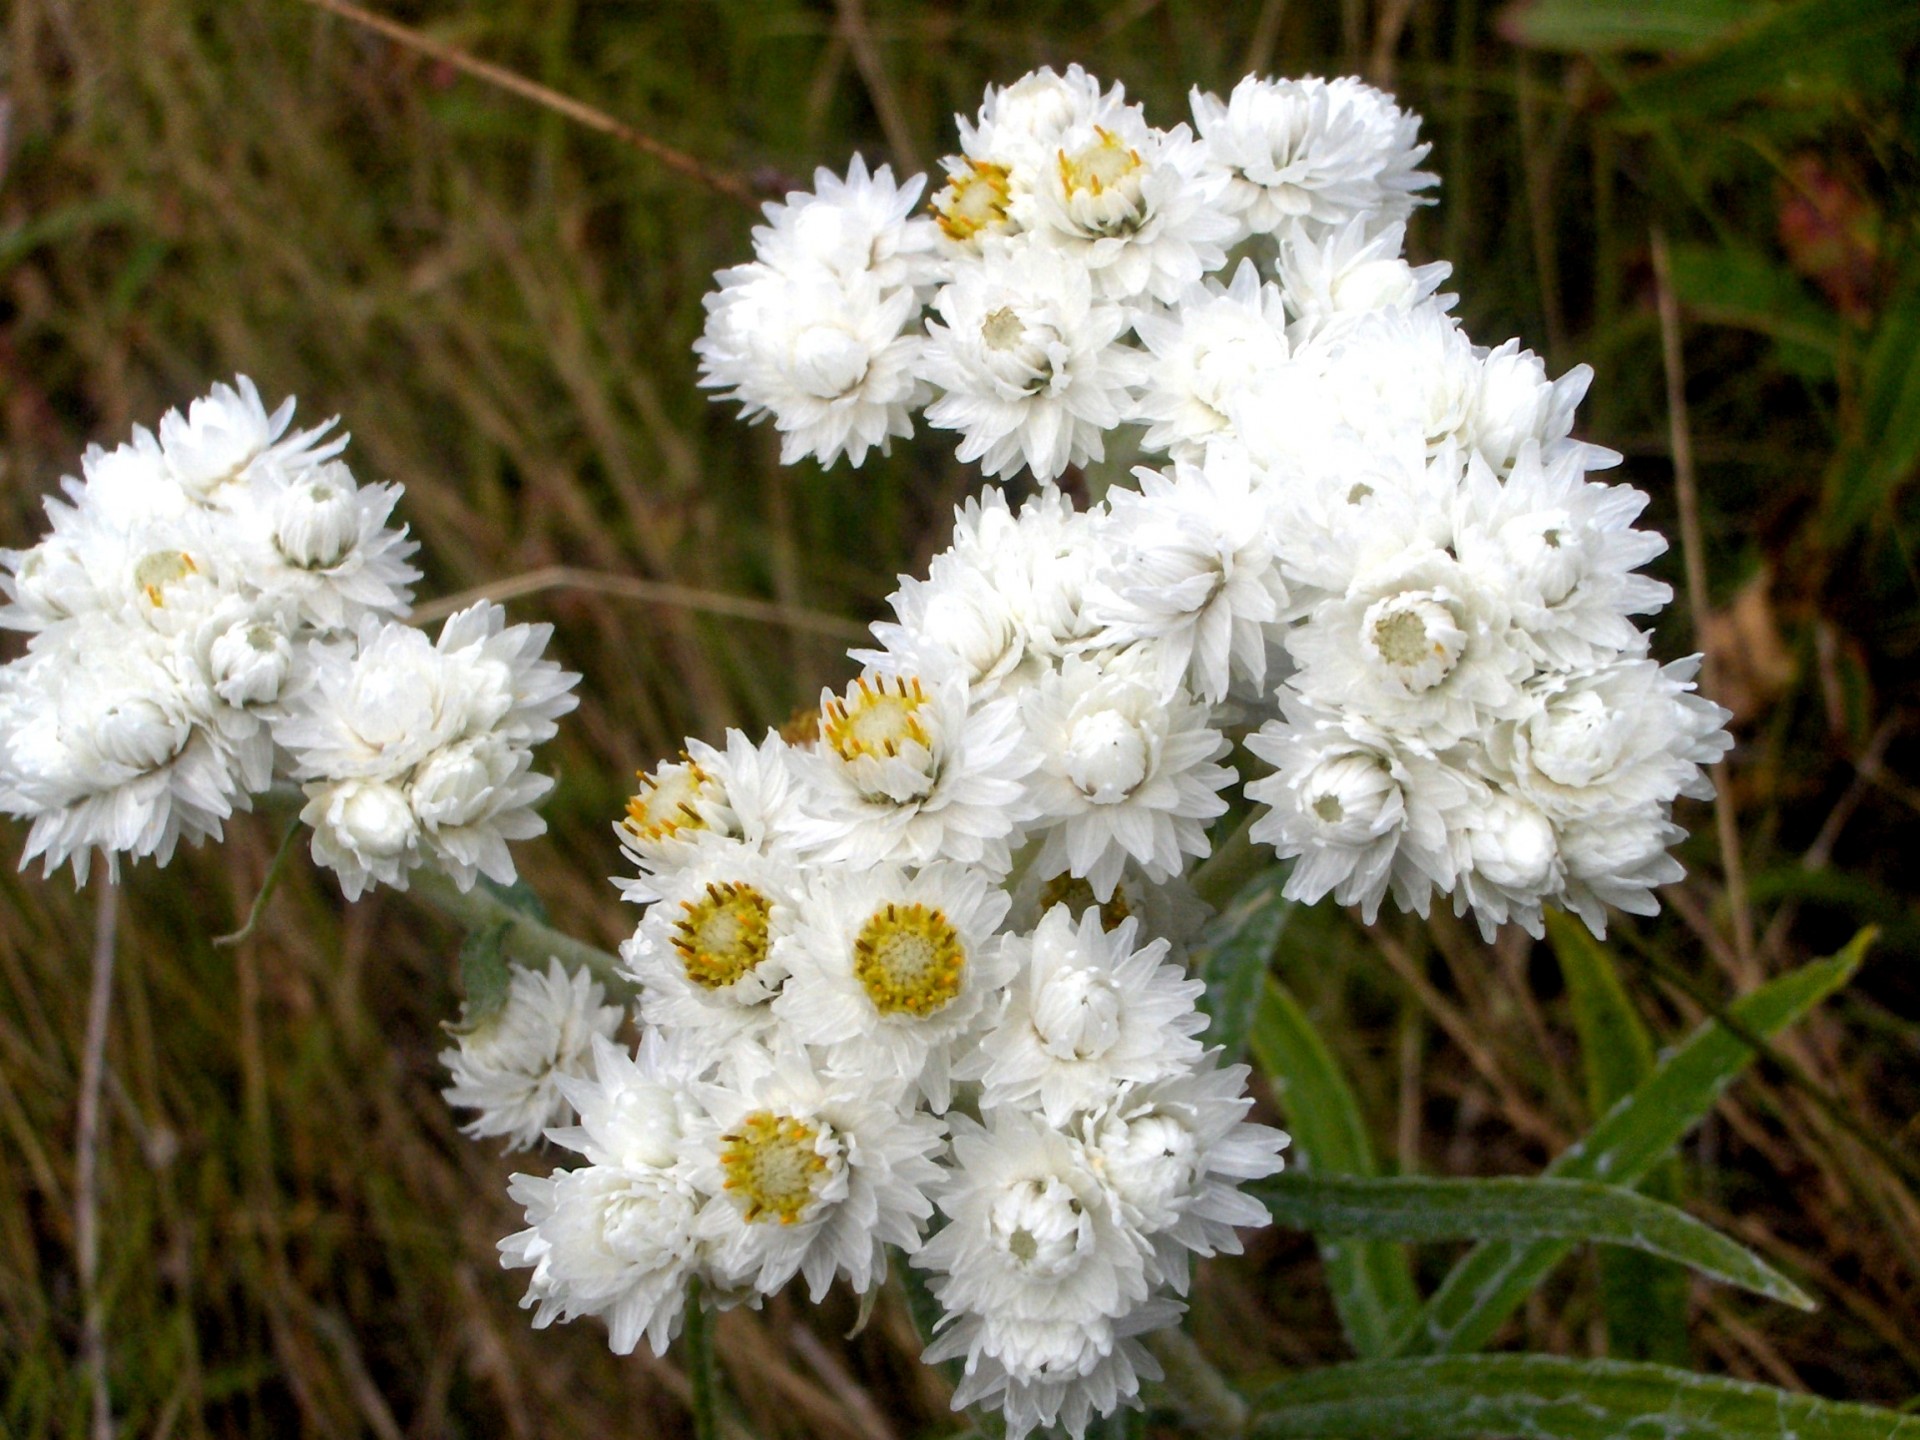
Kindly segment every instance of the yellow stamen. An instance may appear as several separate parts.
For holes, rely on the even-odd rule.
[[[907,1014],[921,1019],[947,1006],[960,992],[965,980],[966,952],[958,933],[941,910],[918,903],[888,904],[869,918],[854,941],[854,972],[876,1009],[883,1014]]]
[[[700,899],[681,902],[683,917],[676,923],[671,942],[681,960],[689,980],[705,989],[716,990],[730,986],[765,960],[769,950],[768,925],[772,902],[756,888],[742,882],[711,882]]]
[[[933,743],[919,713],[929,702],[918,677],[890,677],[882,675],[870,682],[864,675],[854,682],[859,695],[849,703],[837,697],[828,698],[821,710],[821,734],[843,760],[851,761],[862,756],[897,756],[908,742],[930,751]]]
[[[657,843],[685,830],[707,829],[707,822],[693,802],[709,795],[710,787],[716,786],[712,776],[683,752],[679,763],[662,764],[653,773],[638,772],[639,792],[628,800],[623,827],[641,841]]]
[[[1094,893],[1086,880],[1063,873],[1048,880],[1041,890],[1040,905],[1042,913],[1056,905],[1064,904],[1077,919],[1088,907],[1096,904]],[[1116,884],[1111,898],[1098,906],[1102,931],[1111,932],[1133,913],[1123,888]]]
[[[726,1176],[723,1187],[744,1205],[744,1217],[749,1223],[775,1217],[783,1225],[796,1223],[812,1199],[817,1182],[828,1172],[828,1160],[817,1148],[821,1130],[796,1118],[767,1111],[752,1112],[722,1139],[721,1164]]]
[[[1009,172],[1007,167],[994,163],[968,159],[965,163],[968,169],[953,174],[945,187],[928,202],[943,232],[956,241],[967,241],[983,231],[997,231],[1006,228],[1010,196]]]

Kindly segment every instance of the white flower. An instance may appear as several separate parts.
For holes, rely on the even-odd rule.
[[[931,1286],[946,1312],[943,1334],[925,1352],[929,1361],[965,1356],[968,1373],[981,1379],[956,1396],[956,1405],[1007,1391],[1009,1427],[1017,1431],[1054,1420],[1065,1406],[1069,1424],[1083,1428],[1089,1401],[1111,1407],[1138,1385],[1130,1367],[1116,1389],[1112,1361],[1127,1318],[1145,1313],[1159,1323],[1178,1310],[1148,1306],[1147,1245],[1119,1216],[1117,1200],[1089,1165],[1079,1145],[1027,1111],[1000,1110],[989,1113],[986,1126],[955,1116],[951,1166],[934,1196],[949,1223],[924,1243],[913,1263],[936,1274]],[[1097,1373],[1109,1383],[1089,1384]]]
[[[1035,1429],[1060,1424],[1076,1440],[1081,1440],[1093,1415],[1108,1416],[1123,1406],[1139,1409],[1139,1381],[1162,1379],[1162,1368],[1135,1336],[1177,1325],[1185,1309],[1178,1301],[1155,1296],[1116,1319],[1082,1325],[1071,1322],[1031,1322],[1020,1325],[1021,1337],[1012,1348],[1025,1362],[1012,1369],[994,1353],[980,1353],[954,1391],[953,1408],[998,1403],[1009,1440],[1021,1440]],[[970,1339],[981,1323],[969,1315],[924,1353],[930,1362],[969,1353]]]
[[[842,277],[869,275],[884,289],[923,284],[934,240],[932,222],[908,218],[926,183],[924,176],[914,176],[897,186],[887,164],[870,173],[862,156],[854,155],[844,181],[823,166],[815,171],[815,190],[789,192],[784,203],[770,202],[763,207],[770,224],[755,228],[753,235],[757,259],[775,270],[790,274],[815,266]]]
[[[1344,317],[1381,309],[1407,310],[1428,300],[1453,270],[1445,261],[1413,268],[1401,257],[1406,226],[1399,222],[1383,227],[1369,224],[1369,217],[1358,216],[1319,235],[1296,229],[1282,238],[1276,270],[1287,308],[1296,321],[1298,338],[1304,340]],[[1437,306],[1444,309],[1453,297],[1440,297]]]
[[[1478,379],[1464,432],[1475,449],[1497,473],[1505,475],[1530,441],[1552,455],[1559,448],[1571,448],[1585,457],[1588,469],[1618,462],[1618,455],[1588,445],[1561,446],[1571,432],[1575,411],[1594,377],[1591,367],[1579,364],[1554,381],[1547,380],[1544,363],[1532,352],[1521,348],[1518,340],[1510,340],[1496,349],[1481,353]]]
[[[945,392],[926,410],[927,423],[964,434],[957,456],[964,463],[980,462],[988,476],[1008,477],[1024,465],[1043,483],[1054,480],[1068,467],[1104,457],[1104,433],[1120,424],[1132,407],[1130,391],[1142,374],[1140,353],[1118,342],[1131,321],[1124,307],[1095,299],[1087,268],[1050,249],[991,249],[977,262],[963,265],[933,300],[943,324],[929,320],[922,373]]]
[[[1041,761],[1028,783],[1046,839],[1033,867],[1043,876],[1066,871],[1089,882],[1098,900],[1109,900],[1129,857],[1154,880],[1169,879],[1180,871],[1184,856],[1210,853],[1204,825],[1227,809],[1218,792],[1232,781],[1232,772],[1212,762],[1227,753],[1226,741],[1208,725],[1208,709],[1178,690],[1164,695],[1148,662],[1095,661],[1070,656],[1059,672],[1044,679],[1023,697],[1029,742]]]
[[[1184,874],[1157,881],[1150,879],[1138,862],[1128,859],[1108,901],[1100,902],[1086,881],[1064,873],[1046,877],[1033,864],[1026,867],[1011,891],[1011,907],[1005,927],[1014,932],[1032,931],[1048,911],[1062,907],[1077,921],[1088,912],[1097,913],[1103,927],[1110,931],[1130,917],[1139,920],[1143,933],[1168,942],[1170,960],[1183,965],[1214,910],[1200,897]]]
[[[767,855],[786,851],[794,810],[790,747],[778,732],[770,731],[757,746],[742,731],[728,730],[724,751],[692,738],[678,761],[666,762],[638,775],[639,784],[614,832],[624,853],[641,871],[639,879],[615,879],[626,898],[643,904],[656,898],[661,884],[697,854],[708,838],[738,840]]]
[[[1354,78],[1269,81],[1250,75],[1238,83],[1225,102],[1196,89],[1190,96],[1195,125],[1214,162],[1232,177],[1222,205],[1240,220],[1240,236],[1267,233],[1308,221],[1331,227],[1359,215],[1383,225],[1406,219],[1416,202],[1415,192],[1435,183],[1436,176],[1415,169],[1431,147],[1417,143],[1419,117],[1402,111],[1390,96]]]
[[[1667,549],[1663,535],[1630,528],[1648,501],[1638,489],[1587,481],[1579,450],[1561,450],[1547,459],[1532,442],[1524,443],[1504,482],[1482,461],[1470,464],[1462,482],[1455,523],[1456,547],[1464,566],[1504,576],[1516,639],[1543,664],[1582,669],[1643,645],[1640,634],[1625,616],[1656,612],[1672,598],[1669,586],[1635,571]]]
[[[721,272],[722,288],[707,295],[708,324],[695,349],[701,360],[701,384],[742,403],[745,418],[755,421],[770,414],[782,436],[781,464],[792,464],[809,455],[827,467],[844,454],[856,468],[876,446],[884,453],[893,438],[912,435],[910,412],[926,398],[919,378],[921,338],[907,331],[921,307],[911,286],[885,287],[868,272],[839,273],[819,265],[787,272],[756,264]]]
[[[698,1232],[710,1247],[712,1269],[721,1282],[772,1295],[797,1273],[805,1278],[811,1300],[821,1301],[836,1276],[844,1276],[858,1295],[886,1276],[885,1244],[913,1252],[933,1208],[926,1192],[941,1174],[932,1157],[945,1145],[941,1122],[907,1105],[905,1086],[839,1081],[820,1075],[804,1054],[777,1054],[772,1066],[716,1093],[709,1119],[698,1128],[694,1180],[710,1198],[699,1216]]]
[[[1566,881],[1565,865],[1551,819],[1535,805],[1515,794],[1493,791],[1483,795],[1466,820],[1463,837],[1464,859],[1453,896],[1456,915],[1465,915],[1471,908],[1485,941],[1492,942],[1499,926],[1511,919],[1536,939],[1543,938],[1542,902],[1561,893]]]
[[[544,1178],[515,1174],[508,1193],[525,1208],[529,1227],[499,1242],[504,1267],[533,1269],[523,1308],[536,1308],[534,1328],[584,1315],[600,1315],[608,1323],[610,1349],[628,1355],[644,1335],[655,1354],[664,1354],[680,1322],[688,1285],[704,1258],[694,1228],[702,1197],[689,1181],[685,1135],[702,1116],[701,1096],[711,1093],[677,1047],[650,1032],[635,1056],[627,1056],[603,1037],[595,1037],[596,1080],[560,1082],[581,1117],[581,1124],[551,1137],[585,1154],[590,1165]]]
[[[22,864],[44,855],[46,873],[71,861],[77,880],[85,881],[93,847],[106,851],[109,874],[117,874],[118,855],[169,860],[179,839],[219,838],[222,822],[236,808],[248,808],[248,781],[261,786],[259,739],[238,750],[215,721],[224,708],[192,660],[193,630],[176,641],[140,625],[93,614],[46,632],[28,655],[0,669],[0,807],[32,822]]]
[[[216,383],[209,395],[193,401],[184,417],[176,410],[167,411],[158,425],[159,448],[167,472],[188,496],[201,503],[224,502],[223,487],[240,479],[262,459],[291,469],[315,465],[339,452],[347,442],[344,436],[325,438],[337,421],[331,420],[306,431],[287,434],[296,403],[290,398],[269,415],[250,379],[239,375],[234,387]]]
[[[1517,713],[1521,700],[1518,683],[1532,668],[1511,633],[1503,574],[1469,566],[1441,550],[1422,546],[1358,572],[1345,594],[1319,603],[1303,625],[1288,631],[1286,645],[1300,667],[1291,684],[1316,704],[1359,716],[1383,729],[1440,749]]]
[[[988,87],[976,118],[956,117],[963,154],[971,161],[999,166],[1022,196],[1029,196],[1041,171],[1055,160],[1061,138],[1072,128],[1091,121],[1123,103],[1123,91],[1117,86],[1104,96],[1099,81],[1076,63],[1068,66],[1062,75],[1045,66],[1004,87]]]
[[[281,698],[294,668],[295,659],[292,641],[284,628],[259,615],[243,615],[217,633],[208,651],[208,669],[214,692],[229,705],[240,708],[273,704]]]
[[[402,529],[389,528],[388,520],[403,491],[396,485],[358,486],[349,468],[337,459],[315,467],[294,470],[278,463],[254,466],[242,524],[247,582],[275,600],[295,605],[308,623],[322,629],[351,628],[366,613],[400,615],[409,607],[411,583],[421,574],[407,559],[418,548]]]
[[[956,674],[937,679],[869,672],[856,679],[842,697],[823,691],[819,739],[809,748],[790,751],[800,785],[792,829],[795,842],[816,862],[864,865],[885,861],[922,865],[940,859],[986,865],[1002,873],[1008,866],[1008,838],[1025,818],[1022,779],[1038,759],[1024,741],[1015,700],[1005,696],[970,709],[966,682]]]
[[[505,1136],[510,1150],[532,1147],[548,1127],[572,1118],[572,1109],[559,1086],[559,1075],[586,1076],[594,1036],[611,1038],[625,1016],[621,1006],[603,1006],[604,990],[584,971],[570,975],[552,958],[545,972],[513,966],[506,1002],[498,1012],[455,1032],[457,1044],[439,1054],[453,1081],[442,1093],[449,1105],[476,1109],[479,1113],[461,1129],[471,1137]]]
[[[1282,1150],[1290,1141],[1286,1133],[1243,1120],[1253,1101],[1245,1091],[1249,1072],[1243,1064],[1218,1069],[1216,1049],[1198,1067],[1145,1084],[1125,1086],[1104,1110],[1082,1122],[1085,1154],[1119,1200],[1123,1215],[1155,1245],[1155,1282],[1169,1282],[1178,1293],[1186,1294],[1189,1255],[1239,1254],[1242,1248],[1235,1227],[1258,1228],[1270,1222],[1264,1205],[1239,1191],[1239,1182],[1266,1177],[1283,1169]]]
[[[1265,684],[1267,626],[1279,619],[1288,596],[1277,559],[1271,496],[1257,485],[1245,456],[1229,448],[1210,455],[1205,467],[1178,465],[1172,474],[1139,469],[1140,492],[1113,490],[1108,497],[1112,521],[1104,532],[1110,558],[1085,606],[1087,616],[1102,627],[1096,640],[1111,647],[1145,641],[1159,659],[1158,684],[1166,691],[1184,683],[1202,698],[1216,703],[1226,697],[1233,673],[1245,678],[1257,695]]]
[[[932,558],[926,580],[900,576],[900,588],[888,600],[899,622],[876,622],[872,628],[885,651],[854,651],[850,657],[864,664],[915,673],[925,670],[960,673],[976,700],[984,700],[1030,676],[1027,643],[1031,622],[1019,590],[999,584],[1000,575],[1010,568],[1002,561],[989,570],[974,567],[966,556],[951,548]]]
[[[1135,317],[1134,328],[1152,356],[1135,416],[1151,425],[1140,444],[1147,449],[1168,451],[1176,460],[1197,460],[1207,443],[1232,432],[1232,401],[1282,365],[1289,357],[1284,298],[1278,286],[1262,283],[1252,261],[1243,259],[1224,292],[1212,281],[1189,292],[1167,313],[1142,312]]]
[[[772,1007],[794,1040],[823,1049],[832,1072],[878,1087],[916,1085],[937,1113],[949,1104],[951,1050],[976,1031],[1012,967],[995,932],[1007,912],[1008,898],[975,868],[934,863],[910,875],[894,866],[814,870],[799,903],[799,922],[780,950],[789,977]]]
[[[640,984],[639,1010],[646,1023],[686,1038],[688,1044],[717,1057],[742,1038],[770,1041],[774,1018],[769,1002],[779,991],[787,971],[776,947],[794,923],[794,893],[800,881],[799,872],[740,841],[712,837],[699,845],[688,864],[669,873],[635,932],[620,952],[630,975]]]
[[[1099,119],[1076,124],[1060,135],[1053,158],[1037,174],[1031,225],[1036,241],[1058,250],[1091,274],[1097,294],[1117,301],[1149,297],[1171,304],[1203,276],[1225,264],[1224,244],[1233,238],[1236,224],[1219,206],[1226,177],[1208,166],[1206,153],[1183,124],[1168,132],[1148,126],[1137,106],[1103,105]]]
[[[1296,346],[1294,357],[1312,406],[1322,411],[1321,427],[1343,426],[1373,444],[1395,448],[1409,441],[1423,442],[1429,455],[1470,441],[1482,380],[1482,364],[1469,338],[1434,299],[1405,308],[1378,308],[1351,313],[1339,326],[1325,326]]]
[[[532,746],[554,734],[556,718],[578,702],[570,692],[579,677],[540,657],[551,626],[506,626],[502,607],[480,604],[449,618],[435,642],[408,626],[365,619],[353,644],[314,645],[311,681],[275,734],[290,752],[309,799],[301,817],[314,827],[314,859],[338,871],[344,891],[353,899],[373,880],[404,888],[407,872],[429,855],[465,890],[480,872],[507,884],[516,874],[505,841],[541,834],[545,825],[529,808],[553,786],[549,778],[529,773]]]
[[[982,1080],[984,1108],[1031,1108],[1035,1102],[1049,1123],[1063,1126],[1076,1111],[1092,1109],[1107,1101],[1121,1083],[1154,1081],[1189,1067],[1202,1053],[1195,1036],[1208,1022],[1194,1005],[1205,984],[1165,961],[1169,942],[1154,938],[1135,950],[1138,922],[1126,918],[1109,934],[1096,906],[1083,911],[1077,923],[1065,905],[1049,910],[1030,937],[1009,938],[1006,946],[1017,968],[1002,1012],[975,1052],[956,1068],[958,1078]]]

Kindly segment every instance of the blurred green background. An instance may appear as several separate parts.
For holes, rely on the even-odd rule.
[[[1616,948],[1655,1034],[1677,1036],[1701,1011],[1635,966],[1665,963],[1728,996],[1877,922],[1883,933],[1857,984],[1793,1036],[1791,1058],[1862,1126],[1912,1154],[1920,1141],[1920,293],[1920,9],[1907,0],[1222,3],[613,3],[609,0],[409,0],[382,13],[596,107],[769,195],[859,151],[914,171],[953,146],[952,114],[1035,64],[1080,61],[1175,124],[1191,84],[1224,91],[1243,73],[1361,73],[1424,114],[1441,201],[1415,218],[1414,258],[1450,258],[1468,332],[1598,371],[1580,433],[1621,450],[1659,528],[1678,537],[1652,233],[1669,237],[1710,607],[1690,613],[1678,547],[1653,567],[1682,593],[1655,640],[1663,659],[1708,648],[1740,742],[1730,770],[1755,954],[1743,961],[1710,811],[1686,810],[1688,874],[1659,921],[1621,925]],[[402,480],[434,597],[559,563],[767,601],[784,622],[558,589],[515,602],[517,617],[551,619],[584,701],[541,761],[562,780],[523,870],[570,929],[611,946],[633,923],[604,877],[622,865],[609,832],[635,769],[730,724],[775,724],[845,673],[844,640],[808,619],[871,620],[897,572],[921,569],[974,480],[936,434],[860,471],[775,467],[776,444],[697,392],[691,347],[712,270],[747,258],[753,212],[618,142],[295,0],[8,0],[0,76],[0,545],[31,543],[41,500],[91,439],[110,444],[235,372],[347,424],[361,478]],[[457,1011],[456,931],[394,894],[345,908],[331,882],[296,865],[254,939],[229,951],[208,944],[243,918],[278,841],[277,820],[254,815],[162,876],[144,866],[129,884],[105,1098],[102,1257],[115,1410],[131,1435],[607,1436],[685,1433],[684,1378],[674,1362],[610,1357],[594,1322],[533,1334],[492,1246],[519,1221],[503,1192],[515,1162],[461,1140],[438,1096],[440,1023]],[[1389,1169],[1435,1174],[1531,1173],[1591,1118],[1560,974],[1545,946],[1396,917],[1371,933],[1331,910],[1296,920],[1277,963],[1353,1076]],[[1696,1282],[1686,1296],[1693,1362],[1735,1375],[1897,1406],[1920,1394],[1920,1201],[1786,1077],[1763,1066],[1687,1145],[1686,1203],[1801,1278],[1823,1307],[1805,1316]],[[83,1430],[71,1156],[91,905],[66,879],[7,875],[0,907],[0,1433],[28,1437]],[[783,1299],[721,1320],[722,1367],[756,1433],[902,1440],[958,1429],[893,1297],[856,1340],[841,1296],[819,1310]],[[1192,1327],[1225,1370],[1248,1378],[1345,1356],[1309,1240],[1273,1231],[1198,1282]],[[1594,1265],[1565,1268],[1502,1339],[1574,1355],[1607,1349]]]

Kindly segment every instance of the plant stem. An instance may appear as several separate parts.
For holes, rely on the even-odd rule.
[[[1246,1402],[1202,1353],[1198,1346],[1184,1330],[1174,1327],[1149,1333],[1141,1338],[1147,1349],[1159,1360],[1165,1372],[1164,1382],[1175,1401],[1200,1432],[1211,1437],[1238,1437],[1245,1433],[1250,1413]]]
[[[703,1288],[697,1279],[691,1282],[685,1308],[685,1320],[682,1337],[685,1348],[685,1363],[691,1387],[691,1402],[696,1440],[717,1440],[718,1432],[714,1359],[711,1334],[712,1318],[704,1306]]]
[[[116,881],[103,874],[97,891],[90,994],[76,1122],[75,1240],[76,1260],[82,1305],[81,1361],[91,1390],[91,1440],[111,1440],[113,1427],[103,1309],[98,1289],[97,1173],[100,1101],[110,1016],[118,918],[118,889]]]
[[[409,877],[410,891],[473,931],[496,925],[504,928],[503,947],[511,957],[525,965],[540,967],[552,956],[570,971],[586,970],[603,982],[625,989],[630,987],[615,956],[571,937],[510,906],[478,883],[463,893],[443,872],[424,866]]]

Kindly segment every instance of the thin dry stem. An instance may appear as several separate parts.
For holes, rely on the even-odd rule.
[[[557,564],[539,568],[423,604],[412,611],[408,619],[418,624],[440,620],[482,600],[503,601],[555,589],[576,589],[677,608],[751,620],[843,638],[865,638],[867,631],[852,620],[790,605],[737,596],[665,582],[658,582]]]
[[[1650,234],[1652,264],[1656,288],[1677,506],[1689,608],[1697,640],[1710,609],[1699,515],[1697,486],[1685,389],[1678,300],[1672,287],[1668,247],[1664,232],[1656,227]],[[1723,761],[1723,780],[1716,788],[1715,821],[1732,920],[1736,965],[1733,976],[1743,991],[1756,988],[1761,981],[1731,785],[1724,776],[1728,762]],[[1722,694],[1715,655],[1706,648],[1702,662],[1701,689],[1711,699]]]
[[[344,0],[304,0],[310,5],[374,32],[415,51],[560,114],[588,128],[610,136],[647,155],[668,168],[724,196],[757,208],[761,199],[742,179],[713,169],[687,153],[666,144],[596,108],[401,24]]]
[[[118,887],[115,881],[103,874],[98,886],[91,966],[91,985],[76,1126],[76,1173],[74,1207],[76,1259],[82,1303],[81,1359],[91,1392],[91,1440],[112,1440],[113,1426],[103,1306],[98,1288],[98,1223],[97,1186],[100,1106],[111,1005],[118,924]]]

